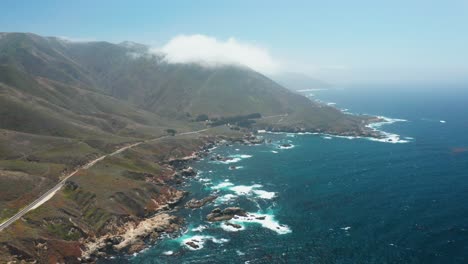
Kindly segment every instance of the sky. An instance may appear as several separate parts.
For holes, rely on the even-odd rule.
[[[268,75],[286,72],[297,72],[332,83],[393,82],[455,82],[468,80],[468,0],[424,1],[399,0],[387,1],[332,1],[251,1],[211,1],[207,0],[193,1],[106,1],[61,1],[45,0],[39,1],[3,0],[1,5],[0,32],[32,32],[40,35],[65,37],[72,40],[81,41],[103,40],[116,43],[128,40],[150,45],[154,51],[167,52],[171,60],[178,62],[205,60],[211,63],[235,63],[244,64]]]

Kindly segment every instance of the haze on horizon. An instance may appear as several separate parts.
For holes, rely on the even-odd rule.
[[[282,3],[238,1],[231,3],[216,1],[206,1],[194,3],[179,1],[174,3],[149,1],[140,1],[136,4],[125,1],[93,1],[63,2],[50,0],[38,2],[22,1],[6,1],[2,3],[3,11],[0,22],[2,32],[29,32],[47,36],[63,37],[73,41],[85,41],[102,40],[118,43],[127,40],[151,45],[153,52],[165,52],[167,61],[176,63],[201,62],[208,65],[229,64],[245,65],[267,75],[272,75],[288,72],[297,72],[332,83],[349,84],[355,83],[436,82],[468,82],[468,37],[465,33],[468,22],[468,1],[394,1],[385,3],[372,1],[331,1],[327,3],[320,1],[297,1]]]

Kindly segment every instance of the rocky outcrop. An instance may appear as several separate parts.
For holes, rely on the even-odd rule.
[[[226,220],[225,225],[230,226],[236,229],[241,229],[242,227],[241,225],[233,223],[227,221]]]
[[[255,145],[262,144],[266,141],[264,139],[253,134],[248,134],[243,137],[243,143],[249,145]]]
[[[134,222],[128,222],[114,233],[110,233],[101,237],[93,239],[88,239],[84,244],[85,251],[84,249],[82,256],[83,260],[93,260],[95,257],[105,255],[105,252],[112,251],[123,251],[130,253],[141,251],[145,246],[144,240],[149,238],[149,239],[154,240],[158,238],[161,233],[171,233],[180,229],[180,224],[183,222],[178,217],[165,213],[161,213],[149,218],[143,220],[138,223]]]
[[[178,172],[179,175],[183,177],[193,177],[197,175],[197,171],[191,167],[186,167],[188,168],[184,168]]]
[[[235,216],[247,216],[247,215],[246,211],[238,207],[229,207],[222,210],[219,208],[215,208],[211,213],[207,215],[206,219],[211,222],[224,221],[232,219]]]
[[[192,241],[187,241],[189,242],[184,243],[194,249],[198,249],[200,247],[199,245]]]
[[[220,155],[216,155],[216,156],[210,158],[210,160],[214,161],[227,162],[231,161],[235,158],[228,157],[224,157]]]
[[[194,198],[187,202],[185,206],[187,208],[193,208],[191,209],[199,208],[205,205],[214,201],[219,196],[213,195],[211,195],[209,196],[199,200],[194,199]]]

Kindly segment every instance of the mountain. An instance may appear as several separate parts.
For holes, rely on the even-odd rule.
[[[278,131],[305,131],[360,135],[369,133],[364,126],[368,121],[368,117],[347,115],[332,107],[319,104],[287,89],[265,76],[246,67],[232,66],[207,67],[196,64],[173,64],[165,62],[164,55],[151,52],[147,46],[131,42],[116,44],[105,42],[72,42],[54,37],[44,37],[28,33],[0,33],[0,222],[7,219],[57,183],[68,173],[96,158],[129,144],[146,140],[145,144],[107,158],[88,170],[80,170],[77,177],[72,177],[51,201],[24,216],[24,221],[18,221],[0,234],[0,262],[10,260],[14,254],[23,259],[44,262],[76,262],[82,246],[77,238],[88,239],[105,234],[131,220],[136,223],[149,214],[173,204],[184,196],[172,185],[181,181],[172,160],[192,155],[208,142],[215,142],[219,138],[239,138],[245,133],[258,129]],[[158,142],[148,140],[179,132],[200,130],[210,128],[205,134],[165,138]],[[45,250],[37,245],[47,245]],[[222,126],[209,128],[217,124]]]
[[[139,110],[145,111],[170,120],[186,121],[203,114],[216,118],[259,113],[265,116],[287,114],[287,126],[302,126],[308,129],[335,130],[340,126],[347,130],[346,124],[341,124],[341,120],[352,120],[356,123],[361,122],[354,117],[345,115],[333,108],[317,104],[304,97],[291,92],[265,76],[246,67],[232,66],[206,67],[195,64],[172,64],[164,62],[164,54],[152,54],[146,46],[131,42],[124,42],[117,45],[106,42],[72,42],[52,37],[43,37],[32,34],[12,33],[4,33],[0,39],[0,63],[26,73],[32,78],[40,78],[48,82],[53,81],[58,84],[112,97]]]
[[[285,87],[294,91],[300,90],[315,89],[327,89],[332,87],[332,85],[323,81],[316,79],[304,74],[292,72],[285,72],[269,76],[274,80]]]

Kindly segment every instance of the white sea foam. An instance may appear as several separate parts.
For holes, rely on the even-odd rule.
[[[243,154],[239,154],[237,155],[232,155],[229,157],[238,158],[245,159],[250,158],[253,156],[251,155]]]
[[[201,225],[197,227],[192,229],[192,231],[197,232],[201,232],[208,228],[209,227],[205,225]]]
[[[245,253],[239,250],[236,250],[236,252],[238,256],[242,256],[246,254]]]
[[[230,186],[234,186],[234,184],[228,181],[226,181],[219,183],[219,184],[212,187],[210,188],[218,190],[223,189],[225,189]]]
[[[330,136],[324,136],[321,138],[326,139],[328,139],[329,140],[333,138]]]
[[[291,149],[295,147],[293,144],[289,144],[289,146],[285,146],[279,145],[278,148],[281,149]]]
[[[384,121],[372,123],[368,125],[368,127],[376,129],[377,128],[379,128],[384,125],[396,123],[394,122],[406,122],[409,120],[403,119],[391,118],[383,116],[376,116],[379,118],[383,120]]]
[[[236,163],[242,160],[243,159],[251,158],[252,156],[253,155],[241,154],[235,154],[237,155],[232,155],[228,156],[226,160],[222,161],[214,161],[220,163],[227,164]]]
[[[227,160],[223,161],[218,161],[221,163],[225,164],[236,163],[242,160],[241,158],[228,158]]]
[[[333,106],[337,104],[333,102],[332,102],[328,102],[327,105],[329,106]]]
[[[266,199],[273,199],[276,195],[276,193],[274,192],[270,192],[262,190],[253,190],[253,191],[259,198]]]
[[[346,227],[342,227],[341,229],[345,231],[347,231],[352,228],[349,226]]]
[[[386,143],[407,143],[411,141],[405,139],[401,139],[399,135],[398,134],[394,134],[381,131],[379,132],[385,136],[384,138],[365,138],[372,141],[374,141]]]
[[[230,221],[237,224],[242,223],[255,223],[259,224],[263,227],[271,230],[279,234],[287,234],[292,232],[292,230],[286,225],[281,224],[277,221],[275,220],[274,215],[268,214],[254,213],[250,213],[246,216],[236,216],[232,219]]]
[[[243,195],[246,196],[255,196],[262,199],[271,199],[275,197],[277,193],[273,192],[269,192],[264,190],[261,190],[257,189],[263,187],[263,186],[259,184],[255,184],[250,186],[242,185],[231,187],[229,189],[234,192],[239,196]]]
[[[199,235],[195,235],[182,240],[182,245],[190,249],[191,250],[199,250],[203,248],[206,241],[211,241],[218,244],[221,244],[229,241],[229,239],[221,238],[216,238],[212,236]],[[196,245],[199,247],[197,248],[193,248],[185,243],[192,242]]]
[[[222,196],[220,196],[215,200],[215,204],[219,205],[220,204],[224,204],[229,203],[235,200],[239,196],[232,194],[226,194]]]
[[[207,178],[199,178],[198,181],[201,182],[211,182],[211,179]]]
[[[225,181],[218,184],[210,188],[216,190],[226,190],[236,193],[234,194],[227,194],[217,198],[216,203],[220,203],[229,202],[233,200],[239,196],[246,196],[258,198],[263,199],[272,199],[277,196],[275,192],[269,192],[264,190],[258,189],[264,186],[258,184],[254,184],[249,186],[247,185],[237,185],[237,186],[232,183],[227,179]]]
[[[253,184],[255,185],[248,186],[244,185],[240,185],[228,188],[234,192],[238,195],[246,195],[251,194],[253,189],[256,188],[260,188],[263,186],[259,184]]]

